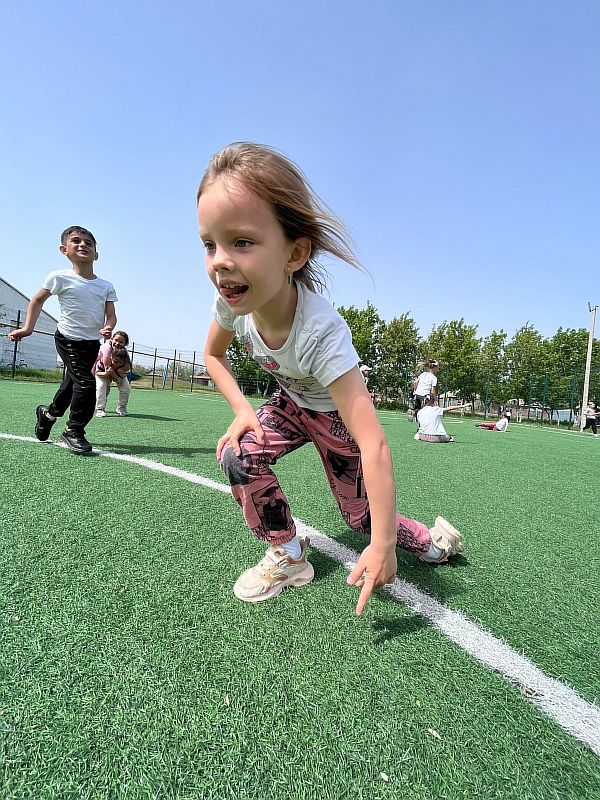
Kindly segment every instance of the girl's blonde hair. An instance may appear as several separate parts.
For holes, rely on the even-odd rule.
[[[417,369],[423,370],[424,369],[431,369],[432,366],[439,366],[439,362],[435,359],[423,359],[417,363]]]
[[[246,142],[236,142],[227,146],[212,156],[201,181],[197,195],[197,201],[206,187],[221,177],[231,177],[269,203],[288,240],[293,241],[304,236],[312,242],[311,254],[305,265],[294,273],[294,277],[312,291],[323,291],[326,286],[326,269],[316,261],[319,256],[328,253],[359,269],[363,269],[353,251],[350,235],[344,225],[325,205],[311,188],[301,170],[285,156],[269,146]]]

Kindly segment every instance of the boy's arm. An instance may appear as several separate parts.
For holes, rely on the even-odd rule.
[[[32,297],[28,305],[25,322],[22,327],[11,332],[8,336],[8,340],[17,342],[26,337],[31,335],[34,331],[35,325],[41,312],[43,306],[47,299],[51,296],[51,292],[44,288],[42,288]]]
[[[116,315],[115,306],[113,301],[106,301],[105,306],[105,326],[98,332],[105,337],[110,337],[117,321]]]

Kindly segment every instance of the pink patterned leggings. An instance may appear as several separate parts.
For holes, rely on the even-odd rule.
[[[271,467],[281,457],[312,441],[318,450],[333,494],[344,520],[353,530],[369,534],[371,526],[369,504],[364,485],[360,451],[344,424],[338,412],[317,412],[299,406],[281,389],[258,410],[257,414],[265,434],[265,445],[258,445],[254,432],[248,432],[240,439],[241,457],[236,456],[230,445],[226,445],[221,454],[221,467],[229,480],[234,498],[242,509],[246,523],[257,537],[276,546],[290,541],[297,533],[287,500]],[[427,552],[432,540],[428,528],[423,524],[397,514],[397,545],[410,552]]]

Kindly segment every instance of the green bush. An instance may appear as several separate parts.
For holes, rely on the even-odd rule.
[[[51,371],[39,369],[25,368],[17,368],[15,372],[15,380],[32,381],[50,383],[62,382],[63,373],[62,369],[59,369]],[[7,367],[0,367],[0,379],[12,379],[12,366]]]

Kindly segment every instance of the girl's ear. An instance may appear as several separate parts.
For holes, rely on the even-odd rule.
[[[290,257],[288,260],[287,265],[288,269],[294,272],[304,267],[310,257],[312,250],[312,244],[310,239],[306,237],[301,237],[293,242]]]

